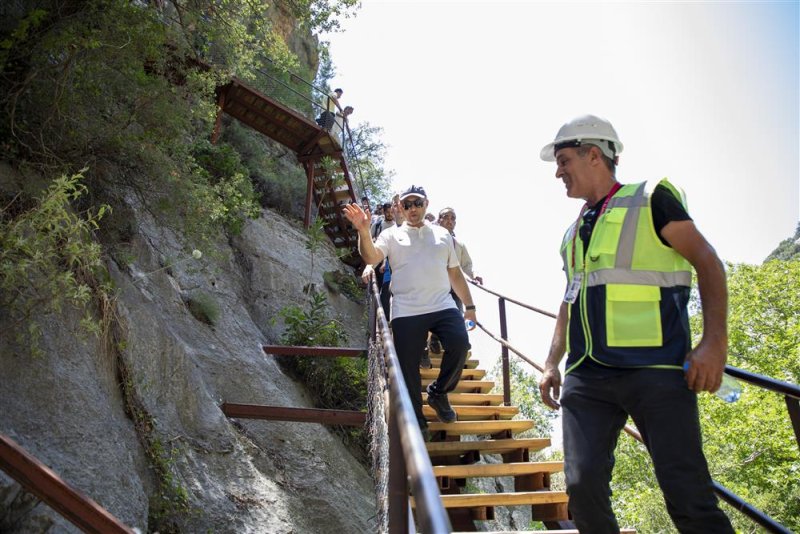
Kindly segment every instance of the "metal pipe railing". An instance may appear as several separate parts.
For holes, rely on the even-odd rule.
[[[413,532],[408,494],[409,484],[415,501],[417,522],[421,532],[425,534],[442,534],[452,532],[449,518],[442,504],[440,493],[430,460],[401,370],[394,346],[391,332],[380,302],[376,284],[373,276],[369,284],[370,306],[370,319],[374,313],[375,321],[371,336],[376,342],[380,334],[388,378],[389,394],[389,513],[389,530],[391,534]]]
[[[123,523],[95,501],[61,479],[58,475],[29,453],[13,440],[0,433],[0,468],[31,493],[44,502],[59,514],[85,532],[103,534],[134,534],[134,530]]]
[[[791,422],[794,429],[796,439],[800,447],[800,386],[726,365],[725,372],[730,375],[761,388],[784,395]],[[469,282],[486,292],[498,297],[501,335],[499,338],[480,323],[475,323],[491,338],[502,345],[506,359],[509,350],[541,372],[543,372],[543,367],[533,361],[511,345],[507,338],[508,329],[505,308],[505,301],[512,302],[524,308],[552,318],[557,318],[556,315],[527,304],[523,303],[491,290],[473,281]],[[753,521],[770,532],[781,534],[790,534],[792,533],[769,516],[717,482],[712,480],[715,493],[733,507]],[[508,365],[504,359],[503,366],[504,399],[510,398],[510,373]],[[635,439],[644,443],[640,433],[634,428],[627,425],[623,429]]]

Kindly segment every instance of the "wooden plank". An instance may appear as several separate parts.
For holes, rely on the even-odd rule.
[[[495,383],[491,381],[465,380],[460,380],[455,387],[454,392],[459,393],[489,393],[494,388]],[[435,380],[433,379],[422,379],[423,390]]]
[[[477,368],[480,362],[476,359],[468,359],[465,363],[465,368]],[[431,357],[431,361],[434,368],[440,368],[441,364],[441,358]]]
[[[462,369],[461,379],[466,380],[480,380],[485,377],[487,371],[480,369]],[[437,368],[433,368],[429,369],[420,369],[421,379],[436,379],[439,375],[440,370]]]
[[[454,392],[447,395],[451,405],[500,405],[503,401],[503,394],[473,393],[462,393]],[[424,403],[427,399],[427,393],[422,393]]]
[[[580,534],[577,529],[555,529],[557,530],[514,531],[485,531],[481,534]],[[637,534],[636,529],[625,528],[620,529],[620,534]],[[454,532],[451,534],[469,534],[466,532]]]
[[[515,476],[544,473],[553,473],[563,471],[563,462],[516,462],[512,463],[488,464],[455,465],[434,466],[434,475],[438,477],[464,478],[473,477],[492,477]]]
[[[459,405],[452,405],[458,416],[458,420],[465,421],[510,419],[519,413],[519,409],[515,406],[481,406]],[[423,405],[423,414],[431,419],[435,419],[435,411],[429,405]]]
[[[233,418],[271,420],[354,426],[364,426],[366,419],[366,412],[342,410],[297,408],[246,404],[224,403],[220,408],[226,416]]]
[[[505,431],[509,431],[514,433],[528,430],[534,427],[534,421],[530,420],[505,420],[493,421],[458,421],[451,423],[433,422],[429,423],[429,428],[431,432],[444,431],[449,435],[473,435],[494,434]]]
[[[262,350],[267,354],[286,356],[310,356],[333,357],[357,357],[366,356],[367,349],[355,347],[348,348],[334,347],[315,347],[293,346],[285,346],[265,345]]]
[[[0,467],[28,491],[40,499],[69,521],[87,533],[122,533],[133,534],[134,530],[124,524],[96,502],[62,480],[59,476],[7,436],[0,434]]]
[[[518,450],[541,450],[550,446],[551,442],[550,438],[527,438],[525,439],[507,439],[491,440],[469,441],[453,441],[431,442],[426,443],[426,447],[430,456],[457,455],[464,454],[472,452],[494,454],[504,454]]]
[[[442,504],[446,509],[455,508],[466,508],[484,506],[512,506],[557,503],[563,503],[568,502],[568,498],[565,492],[561,491],[537,491],[533,492],[519,492],[497,493],[475,494],[456,494],[442,495]],[[412,507],[414,507],[413,497],[412,499]]]

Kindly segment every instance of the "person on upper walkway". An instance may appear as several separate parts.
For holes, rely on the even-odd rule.
[[[336,88],[336,89],[324,97],[321,102],[323,110],[316,120],[317,124],[329,132],[334,125],[337,111],[341,109],[339,101],[344,91],[341,88]]]
[[[428,434],[427,423],[422,411],[422,389],[419,365],[429,330],[438,335],[446,347],[438,377],[427,388],[428,402],[442,422],[454,422],[458,416],[449,403],[447,393],[456,388],[470,347],[463,319],[476,320],[475,309],[468,285],[461,271],[450,234],[443,228],[428,223],[423,219],[429,202],[423,187],[412,186],[399,197],[406,222],[381,233],[373,245],[369,231],[369,218],[356,203],[345,207],[345,215],[359,234],[359,253],[366,264],[374,264],[385,258],[389,259],[392,268],[391,289],[392,295],[390,315],[394,342],[401,368],[419,424],[424,434]],[[462,317],[450,295],[451,286],[466,305],[466,311]]]
[[[720,386],[727,353],[727,293],[724,269],[715,252],[687,214],[684,193],[667,180],[621,185],[616,178],[616,166],[623,146],[610,122],[589,114],[566,123],[540,154],[544,161],[556,161],[556,177],[565,183],[567,197],[585,200],[578,217],[563,237],[561,252],[568,285],[559,310],[554,334],[539,387],[543,402],[554,409],[561,408],[566,482],[571,515],[579,531],[601,534],[620,533],[610,500],[610,483],[618,437],[630,414],[645,443],[672,520],[681,533],[733,533],[730,521],[719,508],[703,451],[696,393],[715,390]],[[698,345],[692,349],[687,307],[692,279],[692,266],[696,270],[705,327]],[[563,386],[558,366],[566,350],[567,358]]]

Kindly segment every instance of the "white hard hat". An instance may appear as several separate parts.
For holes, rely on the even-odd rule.
[[[541,159],[545,161],[555,161],[555,152],[561,148],[582,146],[580,144],[592,144],[598,146],[604,154],[614,161],[616,156],[623,151],[623,145],[620,141],[616,132],[610,122],[602,118],[592,115],[585,115],[576,118],[563,125],[558,132],[554,141],[543,147],[540,153]]]

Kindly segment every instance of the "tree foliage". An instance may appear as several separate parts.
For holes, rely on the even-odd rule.
[[[743,396],[737,403],[727,404],[708,394],[700,394],[699,399],[705,451],[713,478],[790,529],[800,531],[800,456],[783,396],[743,383]],[[729,306],[729,365],[794,384],[800,384],[800,283],[800,261],[771,261],[759,266],[739,264],[728,266]],[[628,438],[620,438],[613,484],[615,509],[622,525],[631,526],[642,532],[663,532],[674,531],[643,446]],[[738,531],[753,532],[758,530],[750,520],[723,504]],[[696,341],[702,330],[702,315],[696,314],[691,320]]]
[[[776,260],[796,260],[800,259],[800,223],[798,223],[794,236],[786,239],[780,243],[772,253],[767,257],[765,261]]]

